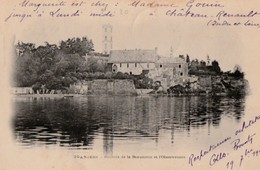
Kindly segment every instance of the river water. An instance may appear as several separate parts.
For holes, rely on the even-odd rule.
[[[241,97],[237,98],[229,97],[209,97],[205,96],[191,97],[160,97],[148,96],[144,97],[138,96],[91,96],[68,98],[61,98],[16,96],[13,100],[15,107],[15,112],[13,120],[13,130],[17,145],[22,148],[48,147],[69,150],[80,150],[101,152],[106,155],[112,155],[118,152],[126,152],[171,151],[180,148],[185,148],[185,144],[190,145],[198,145],[202,142],[209,143],[213,143],[224,131],[227,135],[229,127],[238,127],[244,114],[245,104],[245,98]]]

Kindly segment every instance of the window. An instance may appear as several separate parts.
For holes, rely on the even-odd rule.
[[[160,68],[162,68],[162,64],[160,64]]]
[[[181,68],[181,65],[179,65],[179,68]]]
[[[183,73],[181,71],[180,76],[183,76]]]
[[[127,63],[127,69],[129,67],[129,63]]]
[[[147,68],[149,68],[149,63],[147,63]]]
[[[137,63],[135,63],[135,67],[137,67]]]
[[[122,63],[120,63],[120,67],[122,67]]]
[[[105,40],[107,40],[107,36],[105,36]]]
[[[132,72],[130,72],[130,75],[132,75]]]

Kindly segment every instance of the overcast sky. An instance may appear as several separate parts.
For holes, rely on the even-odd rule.
[[[62,40],[73,37],[79,37],[86,36],[93,40],[96,52],[102,52],[102,25],[110,23],[113,28],[113,49],[133,49],[137,48],[144,49],[153,49],[158,46],[158,54],[168,57],[172,45],[174,57],[180,54],[188,55],[193,59],[205,60],[208,54],[212,60],[218,60],[223,70],[232,70],[236,64],[241,65],[243,68],[247,61],[245,55],[254,55],[256,48],[250,45],[259,43],[259,39],[252,39],[251,29],[241,28],[215,27],[207,27],[205,21],[201,19],[178,18],[174,17],[165,17],[160,11],[153,17],[147,15],[152,9],[144,9],[142,10],[129,10],[127,16],[117,16],[112,18],[90,17],[86,16],[77,18],[61,19],[51,19],[50,17],[39,20],[34,19],[26,20],[19,24],[11,22],[7,23],[11,25],[11,30],[15,38],[15,42],[19,41],[36,43],[36,45],[41,45],[46,41],[50,43],[57,43]]]

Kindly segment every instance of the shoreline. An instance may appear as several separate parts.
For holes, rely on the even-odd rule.
[[[11,94],[11,96],[16,97],[44,97],[61,98],[68,98],[79,97],[96,96],[104,95],[117,96],[151,96],[155,97],[159,96],[172,97],[188,97],[205,96],[213,97],[220,96],[226,96],[229,94],[227,93],[218,93],[214,94],[208,93],[202,93],[198,94],[194,93],[186,94],[175,94],[155,93],[140,93],[136,95],[118,94],[110,95],[112,94]]]
[[[12,96],[17,97],[58,97],[62,98],[77,97],[87,96],[88,95],[76,94],[11,94]]]

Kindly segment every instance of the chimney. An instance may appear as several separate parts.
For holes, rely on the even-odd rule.
[[[157,54],[158,49],[159,48],[155,47],[155,53]]]

